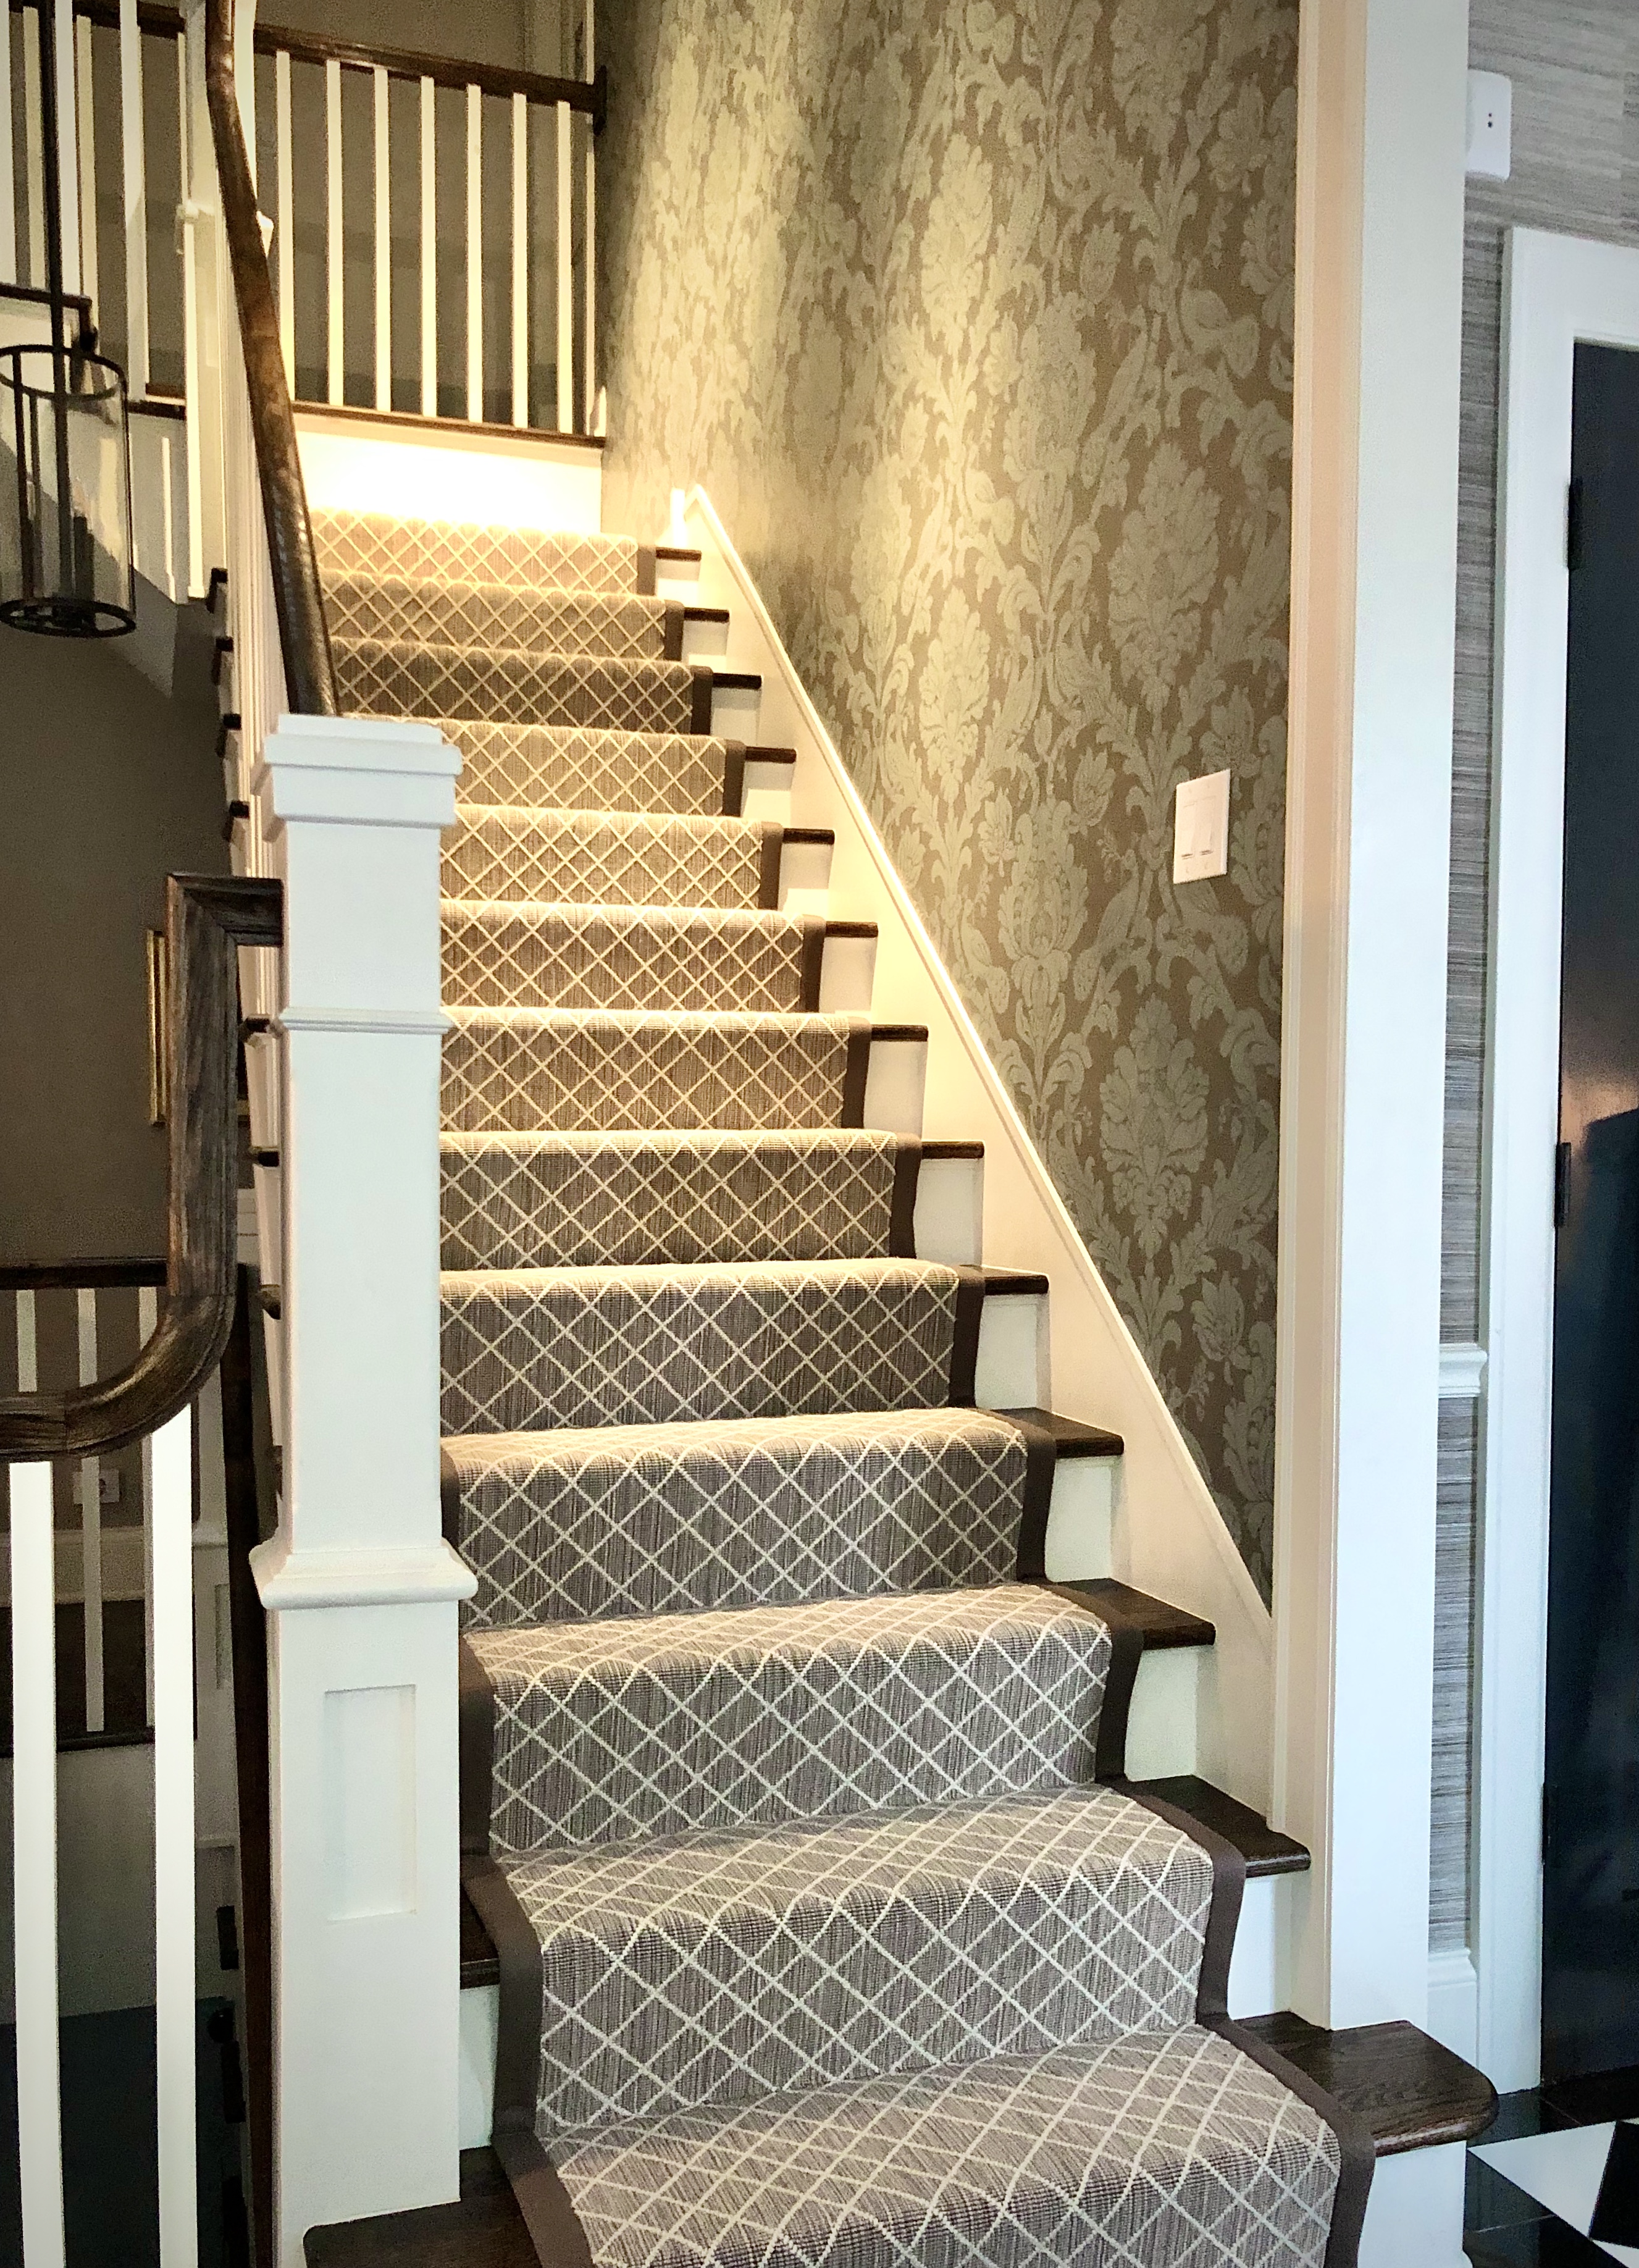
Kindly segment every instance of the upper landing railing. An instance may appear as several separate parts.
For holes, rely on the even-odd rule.
[[[294,402],[592,435],[599,423],[593,141],[604,116],[604,77],[593,69],[590,0],[565,0],[566,40],[578,76],[563,77],[344,41],[250,22],[245,4],[236,11],[233,60],[249,175],[263,228],[285,390]],[[178,9],[164,0],[9,0],[0,54],[0,284],[40,285],[45,275],[38,25],[42,6],[54,22],[58,83],[73,92],[60,107],[65,286],[90,300],[104,350],[124,364],[138,412],[186,407],[189,427],[184,579],[196,596],[222,556],[209,344],[216,269],[208,232],[217,197],[203,4]]]

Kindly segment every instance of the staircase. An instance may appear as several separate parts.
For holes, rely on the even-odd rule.
[[[445,853],[442,1339],[445,1531],[478,1578],[462,1637],[462,1825],[466,1886],[500,1956],[495,2142],[540,2258],[614,2268],[1047,2261],[1340,2264],[1352,2257],[1371,2147],[1349,2117],[1225,2014],[1244,1860],[1211,1827],[1124,1778],[1127,1723],[1147,1625],[1165,1635],[1167,1611],[1110,1581],[1048,1582],[1049,1532],[1073,1533],[1121,1444],[1032,1405],[1040,1278],[979,1264],[976,1145],[920,1138],[923,1030],[873,1018],[871,928],[825,917],[827,842],[779,818],[791,755],[754,743],[756,682],[702,661],[724,625],[685,600],[690,561],[621,539],[421,523],[331,510],[313,519],[343,710],[434,718],[463,752],[462,806]]]

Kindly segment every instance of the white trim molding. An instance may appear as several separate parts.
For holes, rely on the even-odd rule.
[[[1554,1285],[1553,1174],[1559,1114],[1559,1046],[1568,581],[1563,537],[1570,465],[1574,346],[1584,339],[1639,350],[1639,250],[1529,230],[1511,231],[1505,260],[1498,480],[1497,637],[1483,1266],[1488,1358],[1483,1466],[1476,1788],[1478,2059],[1496,2085],[1507,2090],[1534,2085],[1540,2073],[1541,1894],[1540,1832],[1544,1742]]]
[[[1442,1343],[1439,1351],[1439,1393],[1441,1399],[1478,1399],[1483,1392],[1488,1362],[1487,1350],[1477,1343]]]
[[[1291,2007],[1327,2027],[1427,2017],[1441,1217],[1467,33],[1466,0],[1314,0],[1300,11],[1290,728],[1284,927],[1275,1497],[1275,1822],[1310,1845],[1314,1867],[1295,1918]],[[1460,2242],[1460,2174],[1454,2225],[1430,2235],[1417,2261],[1454,2258]]]

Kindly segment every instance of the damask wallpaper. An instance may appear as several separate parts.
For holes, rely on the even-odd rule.
[[[599,16],[612,96],[599,163],[609,423],[606,524],[658,532],[670,487],[702,480],[724,518],[1098,1263],[1163,1384],[1251,1572],[1268,1595],[1272,1515],[1276,1148],[1290,444],[1297,0],[618,0]],[[1180,779],[1228,765],[1233,776],[1229,876],[1175,890],[1171,880],[1172,791]]]

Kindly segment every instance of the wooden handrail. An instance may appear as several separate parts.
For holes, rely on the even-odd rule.
[[[596,130],[602,130],[606,110],[606,73],[601,70],[592,82],[548,76],[524,70],[384,46],[370,45],[259,22],[254,32],[254,48],[260,54],[286,53],[295,60],[321,63],[332,60],[363,69],[383,68],[390,76],[406,79],[430,78],[437,85],[458,89],[473,85],[500,98],[520,92],[529,100],[550,106],[561,102],[590,116]],[[137,0],[138,29],[157,36],[180,37],[182,27],[181,10],[165,0]],[[119,0],[74,0],[74,11],[97,26],[117,29],[120,24]],[[13,13],[36,0],[9,0]]]
[[[0,1462],[87,1454],[114,1448],[155,1432],[195,1397],[222,1359],[234,1315],[237,1256],[237,1052],[239,1041],[238,950],[243,946],[278,946],[282,941],[283,889],[277,880],[172,875],[167,882],[166,929],[170,975],[168,1250],[165,1299],[156,1331],[130,1364],[92,1385],[0,1396]]]
[[[91,1258],[49,1263],[0,1263],[0,1291],[48,1289],[89,1290],[164,1287],[167,1277],[166,1262],[158,1258],[135,1257],[128,1258]]]
[[[270,276],[235,90],[230,0],[206,0],[205,80],[220,193],[221,213],[234,289],[288,699],[291,711],[301,714],[336,715],[339,703]]]

